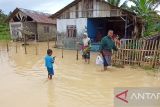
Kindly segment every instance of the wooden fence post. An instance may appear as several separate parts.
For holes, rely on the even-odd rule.
[[[62,60],[64,57],[63,53],[64,55],[64,48],[62,44]]]
[[[160,54],[159,50],[160,46],[160,41],[159,44],[157,39],[155,43],[154,53],[154,57],[152,65],[153,68],[155,68],[157,63],[157,58],[158,54]],[[160,60],[160,59],[159,58],[159,60]]]
[[[76,57],[77,61],[79,58],[78,54],[79,52],[78,48],[77,50],[77,54]]]
[[[7,52],[9,52],[9,46],[7,41]]]
[[[24,42],[25,54],[27,54],[27,53],[26,44],[27,46],[26,39],[26,35],[24,33]]]
[[[17,41],[16,44],[16,54],[18,52],[17,47]]]
[[[143,61],[143,57],[145,48],[146,42],[145,40],[142,40],[142,43],[143,47],[141,51],[141,56],[140,63],[140,67],[143,62],[141,61]]]
[[[36,55],[38,55],[38,51],[37,44],[36,42],[36,48],[35,46],[36,50]]]

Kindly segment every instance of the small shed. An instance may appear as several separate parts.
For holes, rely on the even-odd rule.
[[[50,18],[49,19],[50,14],[40,12],[26,9],[18,8],[16,8],[8,18],[7,21],[9,21],[10,31],[11,36],[13,40],[21,39],[23,38],[22,31],[25,31],[30,32],[27,37],[29,37],[26,39],[30,39],[40,41],[52,40],[56,38],[56,21]]]
[[[73,38],[81,38],[81,35],[85,32],[87,32],[92,41],[92,44],[97,44],[101,41],[102,37],[106,36],[109,29],[112,29],[117,36],[118,34],[120,38],[134,38],[140,36],[142,31],[142,25],[140,21],[139,22],[140,18],[137,17],[135,13],[123,9],[112,5],[107,2],[104,0],[74,0],[74,1],[63,8],[51,16],[51,18],[55,19],[56,17],[57,21],[57,34],[58,32],[57,40],[57,44],[58,43],[62,42],[62,38],[66,39],[63,39],[64,45],[67,48],[74,48],[75,46],[76,40]]]

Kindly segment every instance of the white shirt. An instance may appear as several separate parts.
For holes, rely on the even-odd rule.
[[[84,46],[88,46],[89,44],[90,38],[86,37],[88,38],[84,38],[83,40],[83,44]]]

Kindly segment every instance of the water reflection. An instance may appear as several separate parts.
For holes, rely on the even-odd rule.
[[[56,57],[55,70],[55,78],[51,81],[46,80],[47,76],[47,72],[44,66],[44,58],[46,51],[47,47],[47,43],[39,43],[38,51],[38,55],[35,54],[35,49],[34,45],[27,46],[27,53],[29,54],[24,54],[24,48],[18,43],[18,52],[17,54],[14,45],[14,43],[10,43],[9,53],[6,52],[6,46],[0,43],[0,83],[4,87],[0,87],[0,106],[5,107],[11,107],[9,106],[18,107],[78,107],[113,107],[113,91],[115,87],[160,87],[160,81],[157,77],[151,76],[143,70],[139,68],[135,69],[129,67],[121,68],[110,68],[108,72],[101,72],[102,66],[95,66],[96,53],[91,53],[91,64],[85,64],[82,59],[76,60],[76,51],[70,50],[64,50],[64,57],[62,60],[61,54],[61,50],[52,48],[53,52]]]

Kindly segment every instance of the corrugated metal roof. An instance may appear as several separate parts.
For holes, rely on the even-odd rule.
[[[11,17],[12,17],[19,11],[20,11],[30,17],[36,22],[40,23],[55,24],[56,24],[56,21],[50,18],[49,19],[50,14],[36,11],[26,9],[20,8],[16,8],[13,12],[9,18],[10,21]]]
[[[54,24],[54,22],[50,17],[49,19],[50,14],[36,11],[26,9],[20,8],[18,9],[21,11],[32,18],[34,20],[37,22],[42,23],[48,23],[51,24],[49,23]]]

